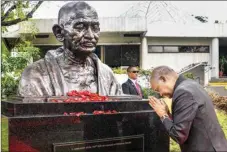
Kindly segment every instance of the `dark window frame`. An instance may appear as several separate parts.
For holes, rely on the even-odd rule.
[[[157,53],[155,54],[160,53],[210,53],[210,46],[208,45],[148,45],[148,53]],[[180,51],[176,52],[166,52],[164,51],[164,47],[179,47],[177,48],[182,47],[191,47],[189,46],[194,47],[208,47],[208,51],[202,52],[178,52]],[[149,50],[149,46],[156,47],[162,47],[162,52],[150,52]]]
[[[127,46],[131,47],[129,46],[134,46],[138,47],[138,55],[140,56],[140,45],[138,44],[121,44],[119,45],[103,45],[104,47],[105,54],[104,52],[105,56],[106,56],[107,51],[105,47],[114,46],[116,46],[120,48],[119,51],[120,49],[120,54],[119,52],[120,56],[120,63],[119,61],[120,65],[119,66],[115,66],[111,65],[105,61],[107,60],[106,57],[104,57],[105,59],[103,62],[109,66],[112,67],[116,67],[127,66],[125,65],[124,64],[122,58],[123,60],[123,52],[124,48],[123,47]],[[137,62],[138,66],[140,66],[140,58],[139,56],[138,58],[138,64]],[[127,65],[128,66],[131,64]]]

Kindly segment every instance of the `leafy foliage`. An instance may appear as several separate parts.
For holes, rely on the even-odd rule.
[[[151,69],[146,70],[142,69],[139,69],[139,76],[143,78],[146,83],[147,81],[147,88],[150,88],[150,78],[152,71]]]
[[[24,55],[23,53],[20,57],[12,57],[10,53],[6,48],[4,42],[2,42],[2,61],[1,65],[2,69],[1,68],[2,75],[1,80],[1,88],[2,98],[12,95],[15,95],[17,90],[20,77],[23,70],[28,64],[30,62],[29,58],[30,60],[34,55],[37,59],[39,55],[38,54],[39,50],[38,49],[31,46],[29,47],[23,46],[23,48],[21,43],[19,48],[17,49],[20,51],[24,51]]]
[[[227,112],[227,97],[220,96],[219,94],[211,90],[207,89],[207,91],[213,102],[213,103],[216,107],[217,108],[222,110],[226,112]]]
[[[194,80],[195,79],[193,73],[186,73],[182,75],[186,78],[193,79]]]
[[[2,49],[2,61],[1,65],[2,69],[1,68],[2,75],[1,88],[2,98],[8,97],[8,96],[16,94],[21,74],[25,67],[30,63],[35,60],[38,60],[40,57],[40,53],[39,49],[33,46],[32,41],[35,37],[35,34],[39,31],[35,28],[34,24],[29,24],[31,25],[27,28],[31,34],[27,35],[20,35],[20,38],[17,39],[13,45],[14,46],[12,50],[8,50],[5,45],[4,41],[2,39],[1,51]],[[2,19],[1,17],[2,24],[1,31],[3,32],[7,32],[7,30],[8,26],[13,25],[32,17],[31,15],[32,15],[37,8],[41,5],[42,1],[38,2],[23,1],[19,0],[20,1],[4,1],[1,3],[2,13],[1,11]],[[11,56],[11,52],[14,52],[15,56]]]
[[[25,21],[32,17],[34,13],[40,6],[43,2],[44,1],[26,1],[19,0],[15,1],[2,1],[1,4],[1,22],[2,28],[3,26],[5,31],[7,29],[4,27],[14,25],[20,22]]]
[[[154,96],[158,98],[160,96],[150,88],[142,88],[143,96],[144,94],[144,99],[148,99],[149,96]]]
[[[143,69],[139,69],[139,75],[144,78],[144,79],[147,83],[148,84],[147,87],[143,88],[142,91],[145,99],[146,99],[150,96],[154,96],[158,98],[160,97],[157,93],[152,90],[150,84],[150,78],[152,71],[152,69],[145,70]]]
[[[220,62],[220,71],[224,72],[224,67],[226,63],[227,65],[227,58],[224,57],[226,56],[221,56],[219,60]]]
[[[35,47],[32,46],[32,44],[22,42],[15,46],[17,47],[13,48],[18,51],[14,52],[18,54],[17,55],[16,57],[12,57],[10,52],[6,49],[4,42],[2,42],[2,61],[1,65],[2,69],[2,77],[1,86],[2,96],[3,98],[11,95],[15,95],[18,87],[20,76],[21,78],[21,74],[25,67],[32,61],[31,59],[35,60],[39,59],[40,55],[39,54],[39,49]]]
[[[113,72],[116,74],[126,74],[128,72],[126,70],[119,67],[117,68],[112,68]]]
[[[149,79],[150,76],[152,71],[151,69],[148,70],[140,69],[139,73],[141,76],[145,76]]]

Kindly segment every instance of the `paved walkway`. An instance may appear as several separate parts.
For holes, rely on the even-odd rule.
[[[206,87],[216,92],[221,96],[227,96],[227,89],[226,91],[225,86],[210,86]]]

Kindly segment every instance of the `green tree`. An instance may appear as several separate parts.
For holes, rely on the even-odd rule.
[[[12,95],[16,95],[19,82],[21,75],[22,72],[27,65],[33,60],[38,60],[40,57],[39,53],[40,55],[39,49],[33,46],[32,41],[35,37],[35,35],[38,31],[35,27],[33,23],[29,28],[29,30],[31,34],[27,35],[20,35],[20,38],[16,39],[15,43],[12,45],[14,46],[12,50],[8,50],[3,40],[1,42],[2,57],[1,70],[1,88],[2,98],[8,97],[8,96]],[[38,2],[34,2],[24,1],[18,0],[20,1],[3,1],[1,4],[2,11],[1,14],[2,27],[1,28],[2,33],[7,32],[7,27],[18,23],[27,20],[32,17],[33,14],[37,8],[41,5],[42,1]],[[16,55],[17,56],[12,56],[11,54],[13,51]]]
[[[32,17],[34,13],[40,6],[43,2],[44,1],[25,1],[20,0],[16,1],[2,1],[1,4],[1,25],[4,27],[14,25],[20,22],[25,21]]]

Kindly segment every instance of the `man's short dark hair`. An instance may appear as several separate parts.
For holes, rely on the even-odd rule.
[[[135,67],[137,68],[137,66],[131,65],[133,66],[129,66],[127,69],[127,72],[131,72],[131,69]]]

